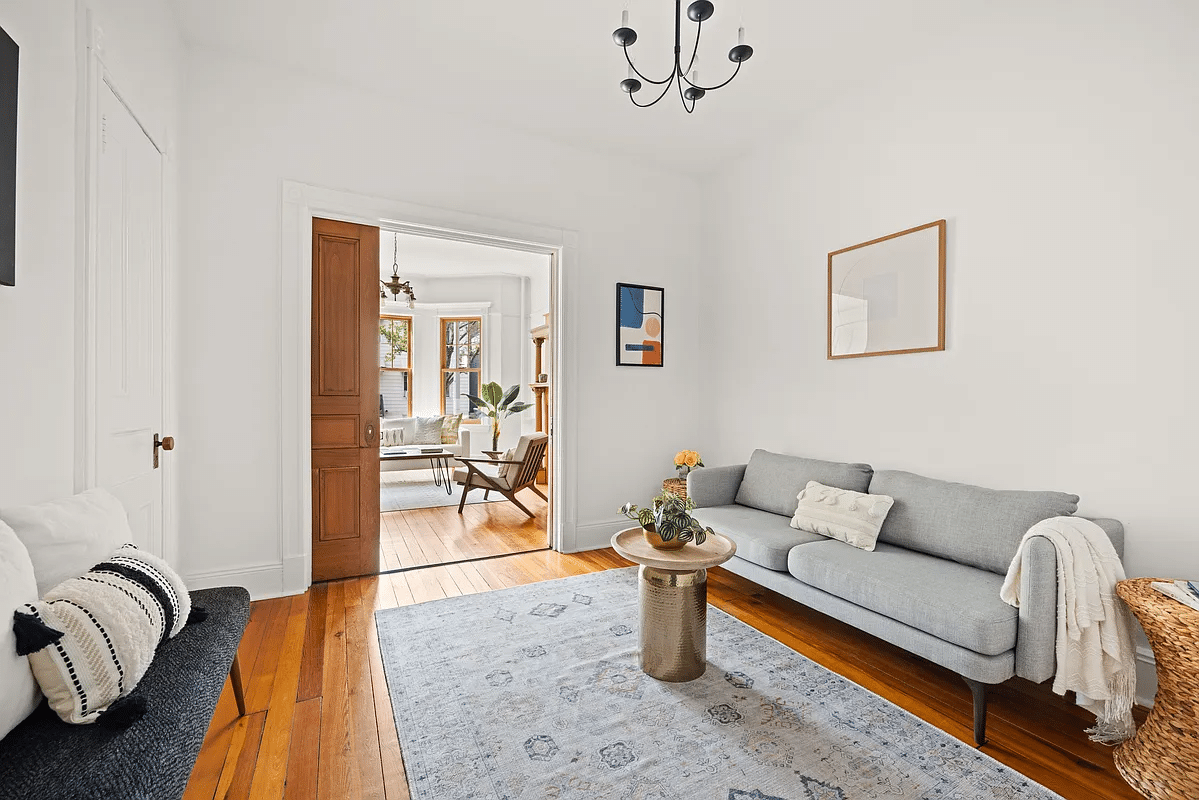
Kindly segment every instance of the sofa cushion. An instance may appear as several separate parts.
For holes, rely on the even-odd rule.
[[[869,465],[832,462],[774,453],[759,449],[753,452],[736,496],[736,503],[776,514],[793,516],[797,507],[797,496],[810,480],[830,486],[860,492],[867,492],[873,470]]]
[[[796,545],[827,541],[824,536],[791,528],[789,518],[741,505],[727,505],[696,509],[691,513],[694,519],[733,540],[737,546],[737,556],[760,566],[777,571],[786,571],[788,554]]]
[[[36,602],[38,596],[33,565],[24,546],[13,531],[4,523],[0,521],[0,688],[0,739],[32,712],[41,701],[41,693],[37,686],[27,658],[18,655],[12,623],[14,613],[28,603]]]
[[[92,489],[71,497],[29,506],[0,509],[0,519],[9,524],[25,546],[34,568],[39,597],[65,580],[83,574],[122,545],[133,541],[124,507],[113,495],[102,489]]]
[[[879,541],[946,558],[1001,574],[1005,574],[1024,534],[1036,523],[1052,517],[1072,515],[1077,509],[1078,496],[1056,492],[998,490],[938,480],[902,471],[879,471],[871,478],[870,493],[890,495],[895,502],[880,531]]]
[[[1012,650],[1016,645],[1018,610],[1001,601],[999,593],[1003,578],[991,572],[879,542],[874,552],[866,552],[836,541],[825,541],[793,549],[788,557],[788,571],[796,578],[806,584],[960,646],[985,655],[998,655]]]

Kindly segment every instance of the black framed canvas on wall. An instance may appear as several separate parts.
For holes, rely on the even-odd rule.
[[[616,366],[629,366],[661,367],[663,363],[664,317],[664,288],[633,284],[617,283]]]
[[[0,27],[0,285],[15,286],[16,212],[17,120],[18,66],[18,46],[4,29]]]

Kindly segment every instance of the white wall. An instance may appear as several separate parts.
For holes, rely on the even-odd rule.
[[[200,50],[189,58],[186,122],[189,146],[184,170],[185,226],[182,437],[192,448],[183,464],[182,533],[185,572],[211,581],[236,573],[261,593],[279,589],[280,546],[279,329],[280,186],[284,179],[496,218],[578,231],[576,315],[567,334],[577,342],[578,452],[565,455],[578,464],[578,518],[565,520],[576,548],[601,543],[620,525],[616,509],[627,499],[647,498],[670,472],[670,458],[689,438],[700,418],[696,404],[680,399],[675,388],[697,383],[699,318],[688,312],[699,296],[693,273],[698,254],[694,221],[699,209],[696,182],[642,165],[633,165],[521,135],[424,112],[396,101]],[[660,370],[616,369],[613,355],[615,284],[619,279],[668,286],[667,366]]]
[[[1126,565],[1131,575],[1199,576],[1191,486],[1199,444],[1196,418],[1199,272],[1193,235],[1199,218],[1199,153],[1193,145],[1199,122],[1196,6],[1111,4],[1005,4],[980,5],[978,21],[912,71],[898,70],[883,83],[811,113],[781,143],[736,165],[707,186],[706,220],[716,278],[725,281],[704,307],[719,324],[703,329],[719,380],[707,382],[710,412],[734,423],[711,427],[704,454],[708,464],[743,462],[754,447],[900,469],[999,488],[1056,489],[1081,495],[1081,513],[1121,518],[1127,531]],[[827,252],[942,217],[948,218],[948,340],[946,352],[837,361],[825,360]]]
[[[32,503],[71,494],[75,487],[75,409],[75,364],[78,198],[82,185],[76,160],[78,71],[85,57],[76,37],[76,3],[71,0],[3,0],[0,4],[0,23],[20,46],[16,287],[0,287],[0,369],[5,385],[0,402],[0,504]],[[148,126],[166,142],[177,138],[182,67],[178,54],[181,44],[172,13],[163,0],[97,0],[91,4],[95,22],[104,30],[104,59],[114,82]],[[173,162],[168,161],[164,174],[168,182],[168,202],[174,206]]]

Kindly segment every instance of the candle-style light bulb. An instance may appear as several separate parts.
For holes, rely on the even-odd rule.
[[[745,44],[745,27],[741,26],[738,31],[738,44],[741,45]]]
[[[631,79],[635,78],[635,75],[633,65],[630,63],[628,66],[628,71],[627,77]]]
[[[629,21],[629,12],[627,8],[622,11],[622,20],[621,27],[628,27]]]

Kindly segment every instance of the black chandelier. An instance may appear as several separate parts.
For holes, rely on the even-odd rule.
[[[725,87],[737,76],[743,63],[753,56],[753,48],[744,43],[745,34],[744,27],[739,28],[737,45],[729,51],[728,59],[737,65],[732,75],[722,83],[712,86],[700,86],[696,61],[703,22],[711,18],[715,10],[713,3],[708,0],[696,0],[687,7],[687,18],[697,24],[694,47],[686,69],[682,68],[681,41],[682,0],[675,0],[675,31],[674,66],[669,77],[663,80],[654,80],[644,75],[635,67],[627,49],[637,41],[637,33],[628,24],[628,10],[622,13],[622,26],[613,32],[613,40],[621,47],[629,66],[628,77],[620,83],[621,89],[627,93],[635,106],[650,107],[661,101],[677,81],[681,101],[687,113],[693,113],[696,102],[708,92]],[[642,81],[663,88],[661,93],[651,102],[641,104],[634,95],[642,89]]]

